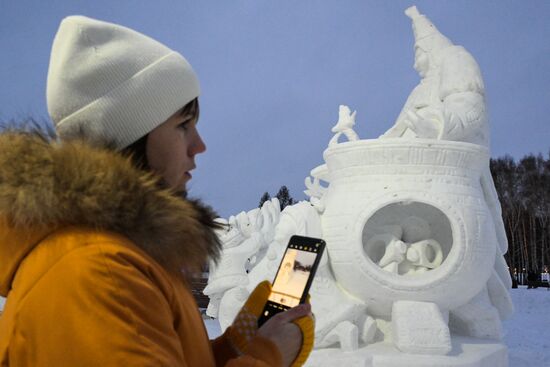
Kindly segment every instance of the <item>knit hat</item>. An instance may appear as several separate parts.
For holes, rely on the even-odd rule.
[[[200,94],[198,80],[191,66],[184,57],[158,42],[140,33],[122,26],[81,16],[69,16],[62,21],[53,43],[47,81],[47,103],[50,116],[60,137],[64,139],[82,136],[91,139],[114,143],[117,149],[122,149],[147,134]]]

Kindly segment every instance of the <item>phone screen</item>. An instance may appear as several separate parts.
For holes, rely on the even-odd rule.
[[[287,247],[283,256],[273,284],[271,292],[266,302],[263,310],[258,320],[258,326],[261,327],[267,320],[275,315],[298,305],[306,301],[315,273],[319,264],[326,245],[322,239],[294,235],[290,239]]]
[[[318,250],[313,246],[307,246],[296,244],[291,244],[287,249],[284,255],[279,269],[272,287],[272,292],[267,300],[278,303],[288,307],[293,307],[298,305],[306,287],[308,280],[316,259]],[[308,252],[304,248],[309,250]]]

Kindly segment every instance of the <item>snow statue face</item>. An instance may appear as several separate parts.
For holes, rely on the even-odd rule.
[[[429,56],[427,52],[420,47],[418,45],[415,49],[415,56],[414,69],[419,73],[420,77],[425,78],[430,68]]]

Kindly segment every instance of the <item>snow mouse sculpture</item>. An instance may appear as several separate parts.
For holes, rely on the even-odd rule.
[[[326,163],[312,170],[305,183],[310,200],[287,207],[280,213],[273,209],[274,203],[230,219],[230,228],[224,238],[226,248],[219,266],[211,273],[212,281],[204,292],[211,296],[210,316],[219,317],[222,329],[228,326],[248,294],[260,280],[273,279],[288,239],[294,234],[324,238],[328,245],[310,292],[316,319],[316,345],[306,366],[333,366],[337,363],[348,366],[507,366],[507,350],[499,341],[502,336],[501,321],[514,311],[508,292],[512,283],[503,256],[508,247],[498,200],[489,169],[489,132],[482,77],[476,61],[463,47],[455,45],[438,31],[428,18],[412,7],[405,12],[411,18],[415,37],[415,68],[422,79],[411,93],[393,126],[378,139],[361,140],[353,130],[356,113],[341,105],[333,137],[323,155]]]

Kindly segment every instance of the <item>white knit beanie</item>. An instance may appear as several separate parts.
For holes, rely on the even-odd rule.
[[[191,66],[184,57],[158,42],[129,28],[81,16],[69,16],[62,21],[53,43],[47,81],[47,103],[49,113],[59,135],[63,139],[82,136],[115,144],[116,148],[123,149],[151,131],[200,94],[198,80]]]

